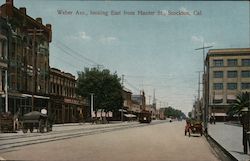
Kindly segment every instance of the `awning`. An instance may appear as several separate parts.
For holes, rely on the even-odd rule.
[[[225,113],[214,113],[214,116],[227,116],[227,114]]]
[[[119,109],[118,111],[120,112],[124,111],[122,112],[127,112],[127,111],[123,109]]]
[[[217,100],[222,100],[223,99],[223,95],[214,95],[214,98],[212,99]]]
[[[234,95],[227,95],[227,99],[232,100],[236,100],[236,96]]]
[[[34,98],[47,99],[51,99],[48,97],[42,96],[34,95]],[[21,94],[22,97],[32,97],[32,95],[28,94]]]
[[[130,114],[124,114],[125,118],[126,117],[132,118],[137,116],[136,115]]]
[[[46,99],[51,99],[48,97],[42,96],[34,95],[35,98]]]

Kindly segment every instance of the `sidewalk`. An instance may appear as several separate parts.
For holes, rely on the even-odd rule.
[[[208,134],[219,144],[228,152],[235,158],[240,161],[250,161],[250,151],[248,154],[244,154],[243,152],[242,137],[242,127],[231,125],[223,123],[216,123],[215,125],[211,124],[208,125]]]

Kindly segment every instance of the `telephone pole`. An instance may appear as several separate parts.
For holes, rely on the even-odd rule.
[[[35,79],[36,69],[37,71],[35,62],[36,58],[36,37],[38,36],[42,36],[43,34],[42,32],[45,30],[35,28],[33,29],[27,29],[29,37],[30,36],[32,36],[32,57],[33,55],[32,60],[32,111],[34,111],[34,102],[35,86],[35,81],[36,81]]]
[[[208,91],[206,91],[206,87],[205,86],[207,85],[208,86],[208,82],[206,82],[207,84],[205,84],[205,48],[206,49],[213,47],[214,46],[204,46],[204,41],[203,43],[203,47],[195,49],[196,50],[203,50],[203,116],[204,130],[206,134],[207,132],[208,116],[208,98],[204,98],[206,97],[205,94],[206,96],[205,92],[207,92],[207,95],[209,95]]]
[[[94,93],[90,93],[91,97],[91,109],[90,113],[91,121],[93,116],[92,115],[94,107]]]
[[[124,113],[123,111],[124,109],[122,104],[121,118],[122,123],[124,119],[123,117]],[[124,74],[122,74],[122,88],[124,87]],[[122,90],[123,90],[124,89],[122,89]]]

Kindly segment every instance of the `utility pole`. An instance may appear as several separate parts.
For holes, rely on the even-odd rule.
[[[42,32],[45,30],[39,29],[33,28],[35,29],[27,29],[28,33],[28,35],[32,36],[32,57],[33,55],[32,62],[32,112],[34,109],[34,99],[35,87],[35,83],[36,79],[35,81],[36,67],[35,63],[36,57],[36,37],[38,36],[42,36]]]
[[[149,94],[148,98],[149,96],[149,106],[150,104],[151,96]]]
[[[123,116],[124,114],[123,109],[124,111],[123,105],[122,105],[121,118],[122,123],[124,120]],[[122,74],[122,89],[124,86],[124,74]]]
[[[91,108],[90,115],[92,121],[92,116],[94,105],[94,93],[90,93],[91,97]]]
[[[200,73],[203,71],[198,71],[198,100],[200,100],[200,83],[201,85],[200,78]]]
[[[8,70],[7,72],[8,66],[5,71],[5,112],[8,112]],[[8,60],[8,49],[7,44],[8,46],[8,41],[6,41],[5,54],[6,52],[5,58],[7,62]]]
[[[196,50],[203,50],[203,107],[204,113],[203,111],[203,116],[204,130],[206,134],[207,132],[208,116],[208,98],[205,98],[205,94],[206,96],[205,92],[207,92],[207,95],[209,95],[209,91],[206,91],[205,86],[206,85],[205,82],[205,49],[213,47],[214,46],[204,46],[204,41],[203,43],[203,47],[195,49]],[[209,83],[207,79],[207,86],[207,88],[209,84],[208,83]],[[209,74],[208,72],[207,74]]]

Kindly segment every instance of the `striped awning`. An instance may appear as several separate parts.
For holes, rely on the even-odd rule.
[[[227,114],[225,113],[214,113],[214,116],[227,116]]]
[[[227,95],[227,99],[232,100],[236,100],[236,96],[234,95]]]
[[[214,100],[222,100],[223,99],[223,95],[214,95]]]

